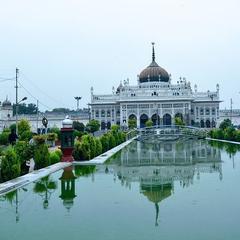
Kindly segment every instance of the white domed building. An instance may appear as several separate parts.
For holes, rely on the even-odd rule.
[[[220,102],[219,95],[219,86],[217,83],[215,91],[198,92],[196,84],[193,91],[190,82],[187,82],[185,78],[181,78],[176,83],[172,83],[171,75],[156,63],[155,58],[154,44],[153,42],[152,53],[152,63],[138,75],[138,81],[137,85],[129,85],[129,80],[125,80],[123,84],[121,82],[116,91],[113,86],[112,94],[106,95],[102,95],[94,94],[92,87],[91,90],[91,118],[101,121],[101,129],[111,128],[109,127],[113,124],[118,124],[122,126],[128,126],[128,119],[135,118],[137,121],[137,127],[144,127],[147,120],[151,119],[154,125],[174,125],[176,116],[182,118],[185,124],[205,128],[209,128],[216,127],[219,121],[219,106]]]
[[[11,103],[8,99],[7,97],[2,103],[0,101],[0,130],[6,127],[8,127],[9,124],[8,124],[10,120],[13,116],[13,107]]]

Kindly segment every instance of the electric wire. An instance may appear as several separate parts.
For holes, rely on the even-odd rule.
[[[40,88],[32,81],[25,75],[27,74],[22,73],[22,72],[21,70],[21,75],[24,76],[24,80],[25,79],[31,83],[37,90],[50,99],[54,102],[63,106],[67,107],[64,103],[56,99],[49,95],[44,91]]]
[[[33,95],[32,94],[28,89],[27,90],[19,80],[18,82],[19,84],[31,97],[37,101],[38,101],[39,105],[40,104],[49,110],[51,110],[51,108],[45,104],[43,103],[37,98]]]

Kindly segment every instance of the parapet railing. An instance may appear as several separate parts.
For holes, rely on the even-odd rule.
[[[134,129],[126,133],[126,141],[131,139],[137,136],[138,134],[138,130],[136,129]]]
[[[141,129],[137,129],[139,135],[186,135],[195,136],[203,138],[207,137],[208,131],[208,130],[191,126],[186,126],[168,125],[156,125],[156,126],[140,128]],[[161,131],[156,131],[159,130]]]

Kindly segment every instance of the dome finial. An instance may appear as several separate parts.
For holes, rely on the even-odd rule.
[[[155,59],[155,52],[154,47],[155,43],[153,41],[152,43],[152,60],[154,63]]]

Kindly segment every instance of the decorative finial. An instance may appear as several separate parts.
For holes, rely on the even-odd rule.
[[[155,52],[154,47],[155,43],[153,41],[152,43],[152,60],[154,63],[155,59]]]

